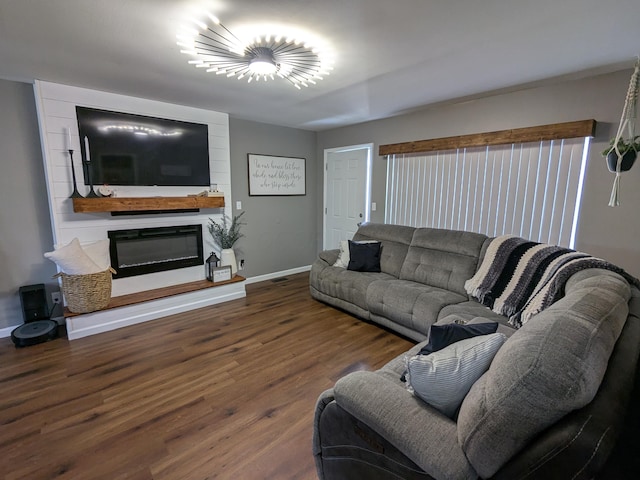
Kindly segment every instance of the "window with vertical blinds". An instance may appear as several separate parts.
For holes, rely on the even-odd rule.
[[[388,156],[385,223],[473,231],[491,236],[513,234],[536,241],[573,248],[590,137],[576,138],[430,152],[421,154],[396,154]]]

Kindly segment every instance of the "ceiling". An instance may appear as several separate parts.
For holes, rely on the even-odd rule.
[[[234,117],[317,131],[400,114],[421,107],[574,76],[631,68],[640,50],[640,1],[636,0],[269,0],[0,0],[0,78],[30,82],[36,79],[90,88],[226,112]],[[330,44],[335,56],[333,73],[315,85],[298,90],[282,79],[266,82],[248,82],[194,68],[176,44],[176,32],[190,10],[197,7],[209,9],[232,31],[267,25],[295,26]]]

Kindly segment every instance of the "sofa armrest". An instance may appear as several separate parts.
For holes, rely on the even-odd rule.
[[[317,400],[316,405],[314,418],[317,423],[320,417],[322,412],[330,402],[334,401],[333,389],[328,389],[321,394]],[[320,439],[318,433],[318,428],[314,428],[313,441],[313,454],[316,456],[321,453],[321,446]]]
[[[312,451],[315,461],[318,478],[323,479],[324,477],[323,467],[321,459],[322,450],[321,439],[319,433],[319,423],[322,413],[327,406],[329,404],[334,401],[333,389],[329,389],[321,393],[316,403],[314,418],[314,425],[312,443]]]
[[[333,249],[329,250],[321,251],[318,256],[320,260],[324,261],[326,263],[330,266],[334,264],[337,260],[339,256],[340,250],[338,249]]]
[[[403,387],[392,382],[373,372],[362,371],[349,374],[336,383],[333,393],[339,406],[367,425],[392,444],[433,478],[468,479],[476,479],[477,474],[468,462],[457,440],[457,427],[456,423],[411,394]]]

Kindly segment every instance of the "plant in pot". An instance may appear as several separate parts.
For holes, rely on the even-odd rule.
[[[637,104],[640,86],[639,82],[640,74],[640,56],[636,62],[634,70],[629,85],[618,129],[616,135],[611,141],[609,147],[603,151],[603,156],[606,157],[609,170],[616,174],[610,198],[609,205],[613,207],[619,205],[620,173],[629,170],[632,166],[640,149],[640,136],[635,135],[635,127],[637,115]]]
[[[208,228],[214,244],[220,250],[221,262],[221,266],[231,266],[233,276],[237,273],[237,264],[233,247],[236,242],[244,236],[240,231],[240,226],[245,224],[240,221],[245,212],[242,212],[230,219],[227,215],[223,214],[221,222],[217,222],[210,218]]]
[[[631,139],[626,139],[620,138],[615,145],[615,139],[612,139],[609,146],[601,153],[607,160],[608,169],[612,172],[616,172],[617,170],[618,159],[620,156],[621,160],[620,171],[623,172],[630,170],[634,163],[640,150],[640,134]]]

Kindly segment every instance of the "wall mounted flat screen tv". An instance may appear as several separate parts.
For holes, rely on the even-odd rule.
[[[208,125],[76,106],[76,112],[79,130],[82,159],[87,159],[86,145],[88,142],[89,166],[91,170],[91,180],[94,185],[179,186],[210,186],[210,177],[208,147]],[[84,171],[85,184],[89,184],[87,167]]]

